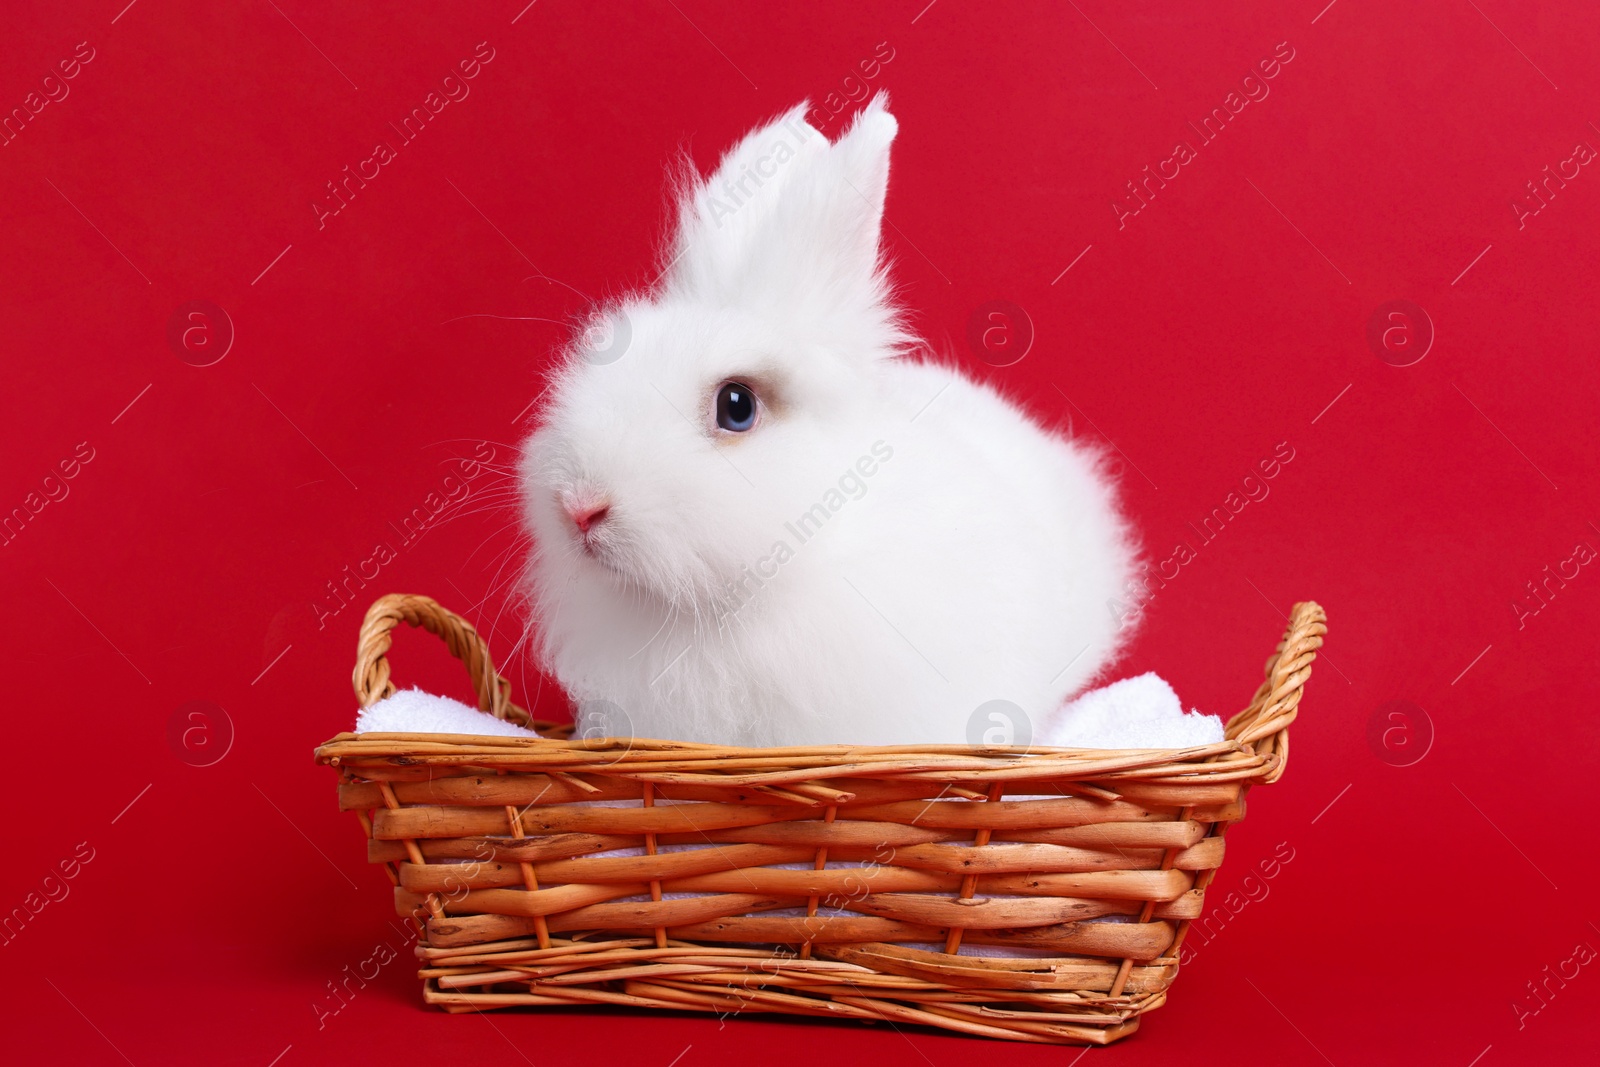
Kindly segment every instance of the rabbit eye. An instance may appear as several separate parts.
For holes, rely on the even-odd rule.
[[[757,413],[756,396],[747,386],[736,382],[725,382],[719,389],[716,400],[716,420],[719,427],[726,431],[740,433],[749,431],[755,425]]]

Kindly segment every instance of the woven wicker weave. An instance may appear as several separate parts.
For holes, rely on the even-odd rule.
[[[947,746],[743,748],[635,739],[570,739],[570,728],[535,722],[515,703],[473,626],[424,596],[390,595],[374,603],[362,627],[354,684],[363,707],[393,692],[387,658],[391,630],[402,621],[438,634],[467,667],[484,711],[540,730],[548,739],[421,734],[340,734],[316,750],[317,759],[340,769],[339,806],[357,813],[368,838],[368,859],[390,871],[398,912],[417,921],[425,1001],[455,1011],[530,1005],[628,1005],[722,1013],[771,1012],[926,1024],[983,1036],[1049,1043],[1108,1043],[1134,1032],[1142,1014],[1162,1005],[1178,969],[1177,950],[1223,857],[1223,831],[1245,814],[1244,792],[1282,775],[1297,707],[1326,627],[1316,603],[1298,603],[1254,700],[1228,723],[1225,742],[1182,750],[1104,751]],[[1015,947],[1049,954],[998,958],[957,953],[961,944]]]

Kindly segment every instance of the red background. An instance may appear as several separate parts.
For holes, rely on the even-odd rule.
[[[395,934],[387,884],[310,750],[353,720],[349,675],[364,602],[385,591],[429,592],[477,621],[521,691],[548,713],[562,702],[511,649],[520,632],[501,585],[519,548],[502,476],[490,476],[336,615],[325,584],[358,565],[479,441],[509,461],[550,349],[588,297],[647,281],[664,220],[664,165],[683,148],[704,168],[747,129],[805,97],[824,101],[885,41],[894,57],[875,72],[901,121],[885,238],[921,331],[1033,407],[1119,449],[1130,511],[1159,559],[1282,441],[1296,457],[1155,599],[1125,670],[1159,669],[1191,703],[1226,714],[1247,701],[1292,601],[1316,597],[1332,620],[1281,783],[1257,792],[1208,901],[1214,910],[1283,841],[1295,857],[1200,950],[1139,1036],[1090,1057],[1108,1062],[1554,1063],[1593,1058],[1600,969],[1592,965],[1534,1006],[1526,985],[1599,938],[1594,837],[1584,831],[1597,746],[1593,691],[1600,577],[1592,563],[1521,620],[1512,603],[1581,542],[1600,549],[1595,464],[1598,172],[1587,166],[1521,227],[1511,202],[1582,142],[1600,146],[1600,18],[1587,4],[1260,2],[1178,12],[1169,5],[905,3],[733,4],[349,4],[105,2],[10,4],[0,50],[0,106],[9,114],[83,40],[96,56],[0,153],[0,291],[5,327],[0,509],[21,508],[82,442],[94,457],[0,549],[10,766],[0,909],[19,907],[83,841],[94,858],[0,950],[10,1049],[81,1063],[412,1061],[674,1063],[764,1061],[1077,1063],[1078,1050],[990,1043],[913,1028],[570,1011],[456,1017],[422,1010],[406,954],[318,1029],[327,985]],[[1111,201],[1285,40],[1295,59],[1121,230]],[[484,40],[496,58],[323,229],[310,204]],[[969,316],[991,299],[1024,307],[1037,334],[1027,358],[996,370],[965,348]],[[1425,308],[1437,337],[1420,363],[1390,366],[1365,339],[1374,309],[1397,298]],[[220,363],[193,367],[166,340],[173,311],[198,298],[225,308],[237,337]],[[396,648],[399,679],[465,692],[442,651],[413,635]],[[1408,767],[1426,732],[1416,711],[1384,743],[1368,743],[1369,720],[1388,701],[1412,701],[1432,723],[1432,748]],[[199,699],[221,707],[187,750],[167,732],[177,709]],[[181,757],[223,740],[227,755],[203,768]]]

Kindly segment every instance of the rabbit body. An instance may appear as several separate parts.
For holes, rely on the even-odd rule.
[[[687,184],[671,263],[658,289],[604,308],[567,355],[524,450],[520,474],[524,516],[536,543],[524,580],[543,662],[579,704],[579,731],[744,745],[900,744],[1027,740],[1027,729],[1100,674],[1128,636],[1110,607],[1132,575],[1137,554],[1101,452],[1045,429],[997,393],[950,366],[910,355],[915,344],[892,307],[877,244],[895,122],[880,96],[834,144],[802,122],[803,106],[745,138],[708,181]],[[1001,699],[1022,710],[1016,736],[995,736],[983,706]]]

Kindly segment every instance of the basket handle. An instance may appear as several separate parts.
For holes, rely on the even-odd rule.
[[[390,678],[391,671],[386,657],[392,646],[391,632],[402,622],[421,627],[443,639],[450,654],[466,665],[481,709],[509,722],[532,728],[533,724],[530,714],[510,700],[510,682],[496,671],[485,642],[468,621],[428,597],[412,594],[389,594],[375,601],[367,611],[360,630],[357,661],[353,674],[353,685],[362,709],[397,691]]]
[[[1279,756],[1275,766],[1260,781],[1268,784],[1283,774],[1288,754],[1288,726],[1294,721],[1303,690],[1326,631],[1326,614],[1314,600],[1294,604],[1284,637],[1266,664],[1266,676],[1248,707],[1234,716],[1227,724],[1225,734],[1228,739],[1251,744],[1258,754]]]

